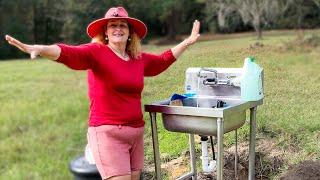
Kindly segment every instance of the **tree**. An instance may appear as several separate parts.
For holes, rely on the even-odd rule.
[[[216,0],[219,4],[219,8],[218,19],[220,26],[224,26],[225,22],[224,21],[227,16],[236,11],[241,15],[242,21],[246,24],[251,24],[255,30],[257,34],[258,39],[262,38],[262,24],[268,24],[275,20],[279,15],[283,13],[285,8],[287,8],[288,1],[284,0]]]
[[[319,18],[319,12],[320,4],[320,0],[287,0],[287,1],[289,5],[287,13],[286,11],[286,15],[285,19],[289,21],[288,24],[293,27],[298,29],[305,28],[311,28],[315,22],[316,23],[318,22],[314,20]],[[308,22],[306,18],[310,18],[308,20],[312,22]]]
[[[65,21],[66,7],[66,3],[68,2],[61,0],[34,0],[32,6],[33,12],[32,10],[33,22],[32,26],[33,28],[33,34],[34,38],[33,42],[36,43],[47,44],[56,42],[62,40],[60,36],[61,31],[63,25]]]
[[[320,27],[320,0],[167,0],[163,1],[155,0],[85,0],[70,0],[66,1],[62,0],[0,0],[0,35],[10,34],[24,42],[50,44],[56,42],[63,42],[73,44],[77,44],[89,42],[90,40],[86,34],[86,28],[88,24],[94,20],[102,17],[107,9],[113,6],[124,6],[128,11],[131,17],[135,17],[145,22],[148,27],[148,38],[165,35],[167,38],[166,42],[176,40],[178,34],[189,33],[193,20],[197,19],[201,21],[201,31],[219,32],[232,32],[243,31],[254,28],[259,38],[262,36],[261,32],[263,28],[311,28]],[[21,57],[25,57],[24,54],[8,45],[5,41],[0,41],[0,59],[4,59]]]
[[[162,24],[162,32],[166,35],[168,40],[176,40],[176,35],[182,31],[186,29],[190,30],[191,24],[196,18],[200,18],[201,14],[200,13],[205,4],[205,2],[193,0],[168,0],[164,1],[152,0],[152,6],[157,15],[157,19],[159,19]]]
[[[28,1],[26,0],[4,1],[0,1],[0,13],[1,11],[0,20],[0,35],[3,40],[5,34],[10,34],[24,41],[33,41],[32,34],[32,16],[30,12],[32,11],[31,4],[31,0]],[[14,48],[10,46],[6,41],[2,40],[0,42],[0,59],[3,59],[9,57],[15,58],[23,56],[25,54]],[[20,7],[16,6],[18,2]]]
[[[257,34],[258,39],[262,39],[262,27],[261,29],[262,24],[267,24],[271,22],[283,12],[283,8],[287,6],[286,5],[282,6],[281,4],[281,0],[236,0],[234,4],[241,16],[244,23],[250,23],[254,28]]]

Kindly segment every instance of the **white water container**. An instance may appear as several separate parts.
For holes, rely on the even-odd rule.
[[[256,101],[261,99],[264,97],[263,90],[263,70],[259,65],[255,63],[255,59],[253,58],[246,58],[244,63],[243,70],[243,74],[241,80],[241,99],[245,101]]]

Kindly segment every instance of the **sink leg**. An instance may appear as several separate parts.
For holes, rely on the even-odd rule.
[[[218,151],[217,158],[217,180],[222,180],[223,178],[223,164],[224,166],[223,157],[223,140],[224,128],[223,119],[221,118],[217,118],[217,142],[218,146],[217,151]]]
[[[256,132],[256,115],[257,107],[252,107],[254,108],[250,108],[250,136],[249,153],[249,175],[248,179],[250,180],[254,180],[255,178],[255,154]]]
[[[152,112],[150,112],[151,125],[152,135],[153,148],[154,156],[155,168],[156,176],[156,180],[161,180],[161,169],[160,154],[159,149],[158,136],[156,120],[156,113]]]
[[[196,157],[195,151],[195,147],[194,134],[189,134],[189,139],[190,151],[191,167],[191,168],[192,173],[191,171],[192,175],[193,173],[192,180],[197,180],[197,174],[196,165],[196,161],[195,157]]]
[[[238,157],[238,141],[237,132],[237,128],[235,131],[235,162],[234,167],[235,175],[235,179],[238,179],[237,172]]]

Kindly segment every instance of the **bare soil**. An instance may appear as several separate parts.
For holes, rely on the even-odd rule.
[[[307,161],[301,162],[300,164],[290,167],[286,173],[280,177],[280,180],[320,180],[320,160],[314,161],[309,160]]]
[[[273,175],[279,173],[281,167],[285,162],[283,158],[284,152],[276,148],[276,144],[271,140],[259,140],[257,143],[256,150],[255,165],[256,179],[264,180],[269,179]],[[240,143],[238,146],[238,155],[237,178],[235,178],[234,167],[235,147],[233,146],[228,149],[224,151],[224,164],[223,175],[224,179],[228,180],[232,180],[236,179],[240,180],[248,178],[248,143]],[[175,179],[186,173],[190,171],[189,158],[189,152],[187,152],[182,156],[161,165],[162,172],[168,176],[170,180]],[[197,177],[200,180],[214,180],[216,176],[215,172],[211,174],[205,174],[201,172],[198,172]],[[154,179],[153,165],[152,163],[151,167],[145,169],[144,179]],[[196,160],[200,162],[201,160],[200,158],[201,154],[197,150]],[[201,171],[201,168],[196,170]]]
[[[279,173],[281,167],[285,164],[284,154],[285,152],[276,147],[276,143],[272,140],[268,139],[262,139],[257,142],[256,150],[255,155],[255,179],[264,180],[270,179],[270,177],[275,175]],[[236,178],[234,169],[235,155],[235,146],[231,147],[224,152],[224,164],[223,175],[224,179],[229,180],[233,180],[237,179],[240,180],[244,180],[248,179],[248,169],[249,165],[248,160],[248,155],[249,149],[248,151],[249,143],[242,143],[238,145],[238,155],[237,176]],[[216,174],[214,173],[209,175],[205,175],[199,172],[198,179],[203,180],[215,179]]]
[[[270,139],[261,139],[256,142],[255,163],[255,179],[260,180],[276,179],[285,180],[320,180],[320,160],[315,161],[307,160],[309,161],[304,161],[296,165],[289,166],[289,170],[280,174],[281,168],[288,163],[286,157],[296,154],[292,151],[287,149],[286,151],[279,148],[274,140]],[[234,167],[235,145],[225,150],[224,155],[224,163],[223,176],[225,180],[248,180],[248,143],[240,143],[238,146],[238,156],[237,177],[235,177]],[[187,152],[180,157],[162,164],[161,168],[162,176],[166,175],[169,180],[177,179],[177,178],[190,171],[189,152]],[[204,174],[199,167],[198,169],[197,180],[215,180],[216,176],[215,172],[211,174]],[[155,179],[154,169],[153,164],[146,168],[142,179],[147,180]],[[201,155],[199,150],[196,153],[197,162],[201,161],[200,157]]]

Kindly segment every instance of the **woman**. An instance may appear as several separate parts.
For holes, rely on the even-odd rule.
[[[159,74],[169,67],[184,51],[187,47],[193,44],[198,40],[200,24],[197,20],[194,22],[192,31],[189,37],[176,46],[158,55],[141,52],[140,40],[145,37],[147,33],[147,29],[144,23],[137,19],[129,17],[127,11],[122,7],[113,7],[108,10],[105,17],[92,22],[87,28],[87,33],[92,39],[91,43],[75,46],[71,46],[63,44],[49,45],[30,45],[22,43],[6,34],[5,38],[10,44],[31,55],[32,59],[41,56],[64,64],[70,68],[78,70],[87,70],[88,74],[88,93],[90,101],[90,106],[88,136],[88,142],[99,172],[103,179],[118,180],[122,180],[139,179],[141,171],[143,167],[143,138],[144,124],[141,106],[141,93],[143,89],[143,80],[144,76],[154,76]]]

